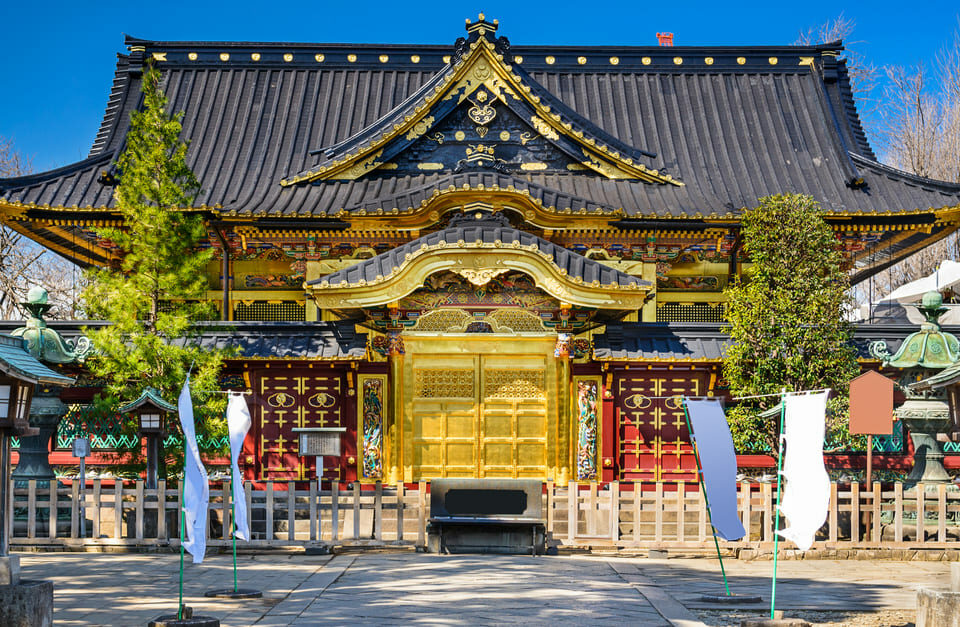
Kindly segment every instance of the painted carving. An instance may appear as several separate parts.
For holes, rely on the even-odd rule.
[[[596,381],[577,381],[577,393],[579,413],[578,422],[578,445],[577,480],[594,480],[597,476],[597,413],[598,387]]]
[[[388,334],[388,355],[401,355],[405,354],[405,349],[403,339],[399,332],[392,332]]]
[[[369,379],[363,382],[363,395],[362,400],[363,406],[362,446],[363,450],[362,473],[363,478],[378,479],[383,477],[383,462],[382,458],[383,444],[383,382],[379,379]]]
[[[572,335],[565,333],[559,333],[557,339],[555,347],[554,356],[558,358],[566,358],[570,357],[572,345]]]

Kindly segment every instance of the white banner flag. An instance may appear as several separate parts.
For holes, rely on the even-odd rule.
[[[696,443],[701,466],[704,489],[707,497],[712,525],[719,536],[728,541],[740,540],[746,534],[738,514],[737,505],[737,489],[736,484],[737,462],[732,438],[722,406],[718,400],[695,400],[685,399],[693,437]]]
[[[207,518],[209,499],[209,489],[208,478],[202,463],[198,447],[195,430],[194,415],[188,376],[178,400],[179,417],[184,437],[184,468],[185,476],[183,500],[184,531],[185,539],[181,538],[182,546],[192,554],[194,564],[202,563],[205,554]]]
[[[234,506],[235,536],[244,541],[250,540],[245,494],[243,487],[243,479],[238,466],[238,460],[246,434],[251,426],[251,418],[247,404],[242,393],[230,393],[227,411],[227,418],[231,451],[231,471]]]
[[[816,533],[826,520],[830,496],[830,482],[824,465],[823,450],[827,391],[813,394],[787,395],[785,402],[785,453],[783,463],[783,479],[787,482],[779,510],[787,519],[789,526],[779,531],[779,535],[794,542],[798,548],[805,551],[811,547]]]

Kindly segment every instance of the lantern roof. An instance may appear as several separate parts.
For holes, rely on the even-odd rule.
[[[960,359],[960,341],[952,334],[941,330],[938,319],[946,310],[942,305],[942,296],[937,291],[931,291],[924,294],[921,304],[917,306],[926,319],[921,325],[920,330],[913,333],[904,340],[899,349],[893,356],[878,354],[884,358],[884,365],[896,368],[918,368],[941,369],[949,367]]]
[[[163,399],[160,394],[156,389],[149,387],[144,389],[140,396],[133,401],[118,409],[119,413],[126,413],[131,412],[143,406],[152,406],[164,412],[175,412],[177,408]]]

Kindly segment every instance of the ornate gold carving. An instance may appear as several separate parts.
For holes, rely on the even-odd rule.
[[[683,61],[682,57],[677,56],[673,58],[673,63],[676,65],[682,65]]]
[[[523,61],[523,57],[518,55],[517,55],[513,57],[513,61],[518,64],[521,64]]]
[[[530,142],[533,138],[532,134],[528,132],[524,132],[520,134],[520,138],[521,144],[525,146],[528,142]]]
[[[546,56],[545,60],[548,65],[553,65],[556,61],[555,57],[551,56]]]
[[[652,61],[651,57],[645,56],[641,58],[641,63],[644,65],[650,65]]]
[[[495,331],[503,332],[526,333],[532,332],[537,333],[542,333],[548,331],[540,319],[536,314],[524,310],[503,308],[495,310],[486,316],[483,321],[491,324]]]
[[[474,321],[473,317],[462,309],[438,309],[425,314],[418,319],[413,329],[417,331],[435,331],[446,332],[452,329],[459,330]]]
[[[508,271],[506,268],[483,268],[479,269],[453,268],[455,272],[466,278],[469,282],[478,287],[482,287],[498,275]]]
[[[539,171],[547,169],[547,164],[540,162],[534,162],[532,163],[525,163],[521,164],[521,170],[528,171]]]
[[[578,56],[577,58],[577,62],[579,65],[583,65],[587,63],[587,58],[584,56]]]
[[[408,140],[413,140],[427,132],[435,120],[434,116],[430,116],[422,119],[415,124],[405,137]]]
[[[412,63],[416,64],[420,62],[421,58],[419,55],[411,55],[410,59]]]
[[[220,53],[219,57],[221,61],[227,62],[230,58],[230,54],[228,53]]]
[[[739,65],[744,65],[746,62],[746,58],[742,56],[736,58],[736,60]]]
[[[284,53],[283,58],[284,62],[289,62],[293,61],[293,54],[291,53]]]
[[[531,116],[531,122],[536,131],[548,139],[554,140],[558,140],[560,135],[544,120],[537,116]]]
[[[307,399],[307,403],[312,407],[319,408],[329,408],[334,406],[337,401],[336,397],[325,392],[321,392],[311,396]]]
[[[712,57],[705,57],[704,61],[706,65],[712,65],[714,62],[714,58]]]
[[[414,369],[414,396],[418,398],[474,398],[474,369],[453,369],[449,368],[437,369]]]
[[[152,55],[153,60],[158,61],[167,61],[166,57],[167,53],[165,52],[153,52]]]
[[[352,63],[357,61],[357,54],[348,54],[347,57],[348,62]]]
[[[192,61],[195,61],[198,57],[197,53],[193,52],[189,52],[191,53],[188,53],[188,59]]]
[[[772,65],[777,65],[778,61],[778,58],[776,57],[769,57],[768,60],[769,64]]]
[[[499,137],[500,140],[506,142],[504,141],[509,141],[510,137],[510,135],[509,131],[504,130],[500,132]]]
[[[278,392],[269,396],[266,401],[269,406],[276,408],[287,408],[291,407],[295,404],[296,400],[293,395],[282,392]]]
[[[378,160],[383,151],[381,150],[372,155],[368,159],[356,163],[349,168],[343,171],[339,178],[348,179],[356,179],[379,166],[381,164]]]
[[[454,133],[454,136],[457,141],[461,141],[465,139],[465,133],[461,130],[459,130]]]
[[[256,62],[260,60],[261,58],[261,54],[259,53],[251,53],[251,60]]]
[[[484,399],[536,399],[541,400],[546,398],[544,382],[544,372],[540,370],[516,369],[486,369],[484,373]]]
[[[389,60],[389,56],[385,54],[381,54],[383,55],[379,55],[379,61],[382,63],[387,63]]]
[[[316,54],[315,57],[314,57],[317,62],[323,62],[325,59],[325,55],[323,54]]]
[[[418,164],[418,169],[428,171],[442,170],[444,166],[442,163],[432,162],[426,162]]]
[[[800,56],[799,59],[799,66],[808,66],[812,68],[814,65],[814,57],[810,56]]]
[[[613,56],[609,58],[609,63],[612,65],[618,65],[620,61],[619,57]]]
[[[482,105],[476,105],[468,109],[468,115],[473,122],[481,126],[484,126],[490,123],[496,116],[496,110],[487,103],[483,103]]]

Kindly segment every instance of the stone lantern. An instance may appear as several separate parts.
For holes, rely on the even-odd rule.
[[[122,414],[136,413],[138,422],[139,434],[147,438],[147,462],[146,485],[147,489],[156,489],[158,480],[158,466],[160,443],[165,433],[165,420],[168,413],[176,411],[176,407],[162,399],[158,391],[152,388],[146,388],[137,399],[120,408],[118,412]]]
[[[31,426],[39,430],[36,434],[21,438],[19,451],[20,459],[12,477],[20,482],[33,479],[43,482],[54,480],[55,474],[50,466],[48,457],[51,439],[56,433],[58,425],[69,409],[60,399],[61,387],[54,385],[40,385],[35,392],[29,416]],[[55,331],[47,326],[44,316],[52,306],[48,302],[48,295],[46,289],[36,286],[29,290],[26,301],[20,305],[29,314],[24,326],[12,331],[11,336],[22,338],[30,355],[47,364],[61,364],[81,363],[90,351],[89,341],[82,337],[75,346],[67,342]]]
[[[883,360],[883,366],[902,370],[896,383],[906,396],[905,402],[894,411],[895,415],[909,430],[914,447],[914,466],[907,480],[907,485],[949,483],[950,478],[943,466],[943,451],[936,438],[937,434],[951,431],[953,422],[945,388],[917,383],[939,376],[944,371],[957,363],[960,358],[960,342],[954,335],[942,331],[938,322],[939,317],[948,310],[942,306],[942,297],[938,292],[932,291],[925,294],[918,308],[926,319],[919,330],[906,338],[895,355],[890,355],[883,341],[874,343],[870,349],[873,355]]]

